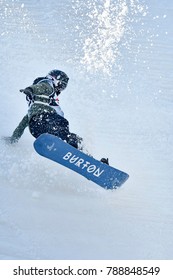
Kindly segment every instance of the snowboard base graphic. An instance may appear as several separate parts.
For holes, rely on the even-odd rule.
[[[128,179],[129,175],[124,172],[99,161],[90,156],[87,155],[68,144],[57,137],[46,133],[41,135],[35,140],[34,145],[36,152],[42,156],[54,161],[74,171],[97,184],[102,187],[106,189],[115,189],[120,186]]]

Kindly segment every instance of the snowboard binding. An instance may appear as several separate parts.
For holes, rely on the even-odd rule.
[[[108,158],[102,158],[100,161],[103,163],[107,164],[108,165],[109,165],[109,161]]]

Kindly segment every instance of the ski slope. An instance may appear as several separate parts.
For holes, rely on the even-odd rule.
[[[109,157],[111,165],[130,174],[129,180],[117,191],[106,191],[69,170],[36,154],[33,147],[34,138],[30,135],[27,129],[18,143],[10,146],[0,140],[0,260],[57,259],[99,259],[173,259],[173,227],[173,163],[172,112],[173,32],[172,26],[173,4],[171,0],[158,1],[102,0],[74,1],[14,0],[0,0],[1,42],[0,60],[1,70],[0,84],[1,88],[0,118],[1,136],[10,136],[28,109],[25,98],[18,90],[29,86],[36,77],[44,75],[56,67],[66,72],[70,76],[69,86],[60,96],[60,104],[70,124],[70,130],[84,137],[86,149],[97,158]]]

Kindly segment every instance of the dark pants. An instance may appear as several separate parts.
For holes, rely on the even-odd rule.
[[[41,134],[46,133],[48,133],[56,136],[60,138],[76,148],[78,148],[78,144],[79,144],[81,140],[76,134],[72,133],[70,133],[69,128],[69,123],[67,120],[56,113],[50,113],[46,112],[39,115],[36,115],[32,117],[29,123],[29,129],[31,134],[36,138],[38,138]]]

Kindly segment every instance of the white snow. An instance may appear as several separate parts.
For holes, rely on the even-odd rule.
[[[1,72],[0,82],[1,88],[1,101],[0,105],[1,119],[1,137],[11,135],[13,131],[26,112],[27,106],[23,95],[19,93],[19,89],[29,86],[36,77],[44,75],[52,69],[58,68],[67,72],[70,77],[69,86],[60,96],[60,103],[70,124],[71,131],[75,132],[84,137],[87,149],[98,159],[104,156],[108,157],[112,165],[130,174],[129,180],[117,191],[106,191],[69,170],[36,154],[33,148],[33,139],[27,129],[18,143],[10,146],[0,140],[0,260],[79,259],[173,259],[173,227],[173,167],[172,108],[173,38],[172,27],[173,5],[171,0],[160,3],[156,1],[117,1],[128,14],[124,14],[122,23],[117,26],[117,41],[115,28],[116,18],[109,9],[111,1],[87,1],[89,9],[78,0],[48,1],[20,0],[16,1],[2,0],[0,9],[1,37],[1,50],[0,54]],[[100,44],[97,50],[97,39],[101,42],[107,42],[107,59],[104,63],[105,48]],[[87,41],[95,48],[95,57],[88,56],[91,49],[87,49]],[[109,16],[105,33],[102,20],[106,12]],[[93,26],[99,27],[92,31],[88,23],[92,14]]]

